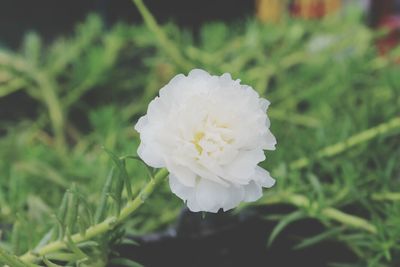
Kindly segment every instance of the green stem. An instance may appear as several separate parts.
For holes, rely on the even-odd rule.
[[[384,193],[376,193],[372,195],[372,199],[378,201],[400,201],[400,192],[386,192]]]
[[[315,158],[316,159],[333,156],[343,152],[348,149],[352,147],[362,143],[389,132],[390,131],[400,127],[400,117],[396,117],[387,122],[374,127],[357,134],[350,137],[346,140],[330,146],[324,148],[316,153]],[[288,166],[293,170],[297,169],[301,169],[307,166],[311,163],[311,158],[303,157],[293,162]]]
[[[37,82],[41,92],[41,94],[44,100],[44,103],[47,107],[54,134],[55,136],[56,146],[61,152],[65,152],[66,144],[65,140],[64,127],[65,123],[64,120],[64,116],[60,101],[55,89],[56,85],[52,82],[42,73],[38,72],[39,73],[34,73]]]
[[[313,210],[317,210],[323,215],[330,219],[351,227],[361,229],[373,234],[377,234],[377,230],[375,226],[364,219],[356,216],[345,213],[337,209],[330,207],[319,207],[318,203],[310,201],[307,197],[300,195],[296,194],[284,193],[266,196],[265,200],[260,204],[272,204],[285,203],[293,205],[297,207],[306,209],[309,208]]]
[[[71,240],[75,243],[83,242],[105,233],[113,229],[117,225],[121,223],[125,220],[136,210],[143,204],[145,199],[153,192],[155,187],[162,182],[167,175],[168,175],[168,171],[165,169],[160,169],[154,177],[154,178],[150,180],[135,199],[128,201],[118,217],[114,216],[108,217],[103,221],[97,224],[92,226],[87,229],[84,235],[78,233],[71,236]],[[34,252],[30,251],[21,256],[20,259],[25,262],[33,262],[39,259],[45,255],[49,253],[56,252],[67,247],[67,240],[66,238],[63,240],[55,241],[48,244],[35,251]]]
[[[277,109],[273,109],[268,111],[268,115],[272,118],[279,120],[286,121],[295,124],[307,127],[313,128],[317,128],[320,126],[320,122],[316,119],[315,118],[303,115],[296,114],[294,113],[290,114],[289,115],[287,111]]]
[[[30,263],[26,263],[22,261],[16,256],[10,253],[4,249],[0,246],[0,263],[3,263],[13,267],[39,267],[38,265]]]
[[[366,220],[353,215],[347,214],[339,210],[332,208],[325,208],[321,210],[322,214],[329,218],[337,221],[343,224],[356,228],[362,229],[373,234],[377,234],[377,230],[375,226]]]
[[[160,45],[165,51],[175,62],[178,66],[185,70],[193,68],[193,66],[184,59],[179,51],[176,47],[167,37],[165,33],[161,28],[151,13],[148,9],[144,4],[142,0],[132,0],[138,9],[144,20],[147,26],[155,35]]]
[[[57,149],[61,152],[65,152],[65,148],[64,121],[64,116],[58,95],[57,94],[56,85],[51,78],[36,66],[31,64],[21,57],[10,53],[4,53],[0,52],[0,65],[10,66],[17,71],[26,74],[35,81],[40,92],[40,97],[27,87],[27,92],[38,99],[43,102],[47,109],[56,142]]]

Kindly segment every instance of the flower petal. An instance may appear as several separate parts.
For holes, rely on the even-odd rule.
[[[239,153],[235,160],[232,161],[226,168],[227,173],[237,181],[246,184],[248,183],[254,173],[256,165],[265,159],[264,151],[260,149],[255,149],[250,151],[243,151]]]
[[[262,195],[262,187],[254,182],[255,181],[251,181],[248,185],[244,186],[245,190],[245,194],[244,201],[249,202],[255,201],[259,199]]]
[[[194,69],[190,71],[188,75],[188,78],[196,78],[205,79],[209,79],[211,75],[207,72],[201,69]]]
[[[156,149],[142,142],[139,146],[138,150],[137,151],[138,156],[148,165],[154,168],[161,168],[165,167],[165,165],[164,161],[159,153],[156,152]]]
[[[138,121],[134,127],[135,130],[140,133],[144,127],[146,127],[148,123],[148,117],[146,116],[142,116]]]
[[[189,187],[193,187],[195,186],[196,174],[192,171],[186,167],[181,165],[175,164],[170,161],[167,161],[167,169],[169,169],[171,174],[172,174],[184,185]]]
[[[262,139],[262,144],[263,142],[262,148],[268,150],[275,150],[275,146],[277,143],[275,136],[268,130],[263,134]]]
[[[231,187],[229,190],[229,194],[227,198],[225,200],[222,206],[223,210],[226,211],[234,208],[239,205],[240,202],[243,201],[245,195],[245,191],[243,187],[241,186],[237,186],[231,185]]]
[[[216,213],[222,206],[227,196],[227,192],[225,188],[217,183],[210,181],[207,179],[201,179],[197,185],[195,191],[196,189],[196,199],[198,204],[204,212],[205,211],[212,212]]]
[[[263,187],[269,188],[273,186],[275,183],[275,179],[274,179],[271,177],[269,172],[262,168],[258,166],[256,168],[254,179],[257,183]]]
[[[172,192],[180,198],[185,201],[190,198],[194,193],[194,187],[189,187],[182,184],[176,176],[172,174],[170,174],[169,177],[169,184]]]

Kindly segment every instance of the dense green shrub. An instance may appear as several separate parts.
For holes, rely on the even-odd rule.
[[[36,246],[66,236],[65,255],[49,254],[38,258],[51,267],[51,259],[63,259],[71,263],[81,262],[81,266],[105,266],[110,244],[123,241],[122,232],[144,233],[162,228],[174,221],[183,204],[169,192],[165,183],[128,222],[105,235],[95,237],[91,241],[77,244],[68,238],[73,233],[84,232],[88,226],[116,213],[129,196],[126,184],[121,196],[117,185],[102,193],[102,188],[113,165],[113,155],[135,155],[139,138],[132,127],[138,116],[144,113],[148,103],[171,77],[180,72],[187,73],[192,67],[200,67],[216,74],[226,72],[252,86],[272,102],[270,113],[273,132],[278,140],[278,149],[269,155],[265,163],[278,182],[256,205],[291,204],[296,210],[288,214],[259,214],[269,220],[277,220],[277,225],[266,240],[271,245],[288,224],[307,218],[315,218],[326,227],[318,236],[304,236],[297,246],[304,249],[329,239],[337,240],[349,247],[360,260],[354,264],[384,266],[400,264],[400,116],[400,66],[395,63],[396,51],[384,57],[378,56],[374,44],[376,35],[351,14],[316,22],[289,19],[279,24],[261,24],[251,19],[230,24],[210,23],[203,26],[196,35],[171,23],[159,28],[143,9],[147,26],[118,24],[106,29],[97,15],[91,15],[70,35],[45,44],[36,33],[28,34],[19,51],[0,49],[0,130],[0,220],[2,227],[0,262],[18,261],[9,253],[20,255]],[[133,195],[137,194],[149,178],[147,167],[137,161],[117,157],[114,178],[118,180],[124,171],[119,164],[125,164]],[[103,214],[99,213],[99,202],[105,196],[108,207]]]

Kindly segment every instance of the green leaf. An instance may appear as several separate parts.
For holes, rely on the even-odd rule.
[[[144,267],[143,265],[139,263],[129,259],[123,258],[115,258],[110,261],[111,264],[114,264],[118,266],[136,267]]]
[[[66,227],[71,230],[69,231],[74,231],[74,229],[77,218],[79,206],[79,196],[77,190],[76,184],[73,184],[71,189],[69,191],[68,203],[68,207],[66,217]]]
[[[335,228],[330,230],[329,230],[317,235],[313,236],[312,237],[303,239],[300,243],[293,247],[293,249],[297,250],[306,248],[321,242],[340,233],[342,230],[342,228]]]
[[[19,253],[20,243],[20,223],[18,219],[14,224],[12,229],[11,238],[11,243],[13,251],[13,253],[17,254]]]
[[[307,175],[307,177],[312,187],[316,192],[318,196],[318,201],[319,203],[323,203],[324,201],[324,196],[323,189],[319,180],[314,174],[311,173]]]
[[[132,159],[138,161],[143,164],[146,168],[147,171],[150,178],[152,179],[154,178],[153,171],[140,157],[131,155],[130,155],[123,157],[126,159]]]
[[[128,174],[126,170],[125,161],[124,159],[121,159],[117,156],[111,151],[103,147],[104,151],[109,155],[117,167],[123,180],[125,184],[129,200],[130,199],[134,198],[133,197],[131,185]]]
[[[94,241],[84,241],[86,242],[82,242],[76,245],[80,248],[93,247],[97,247],[101,245],[98,242]]]
[[[66,214],[68,206],[68,199],[69,193],[67,190],[64,194],[60,205],[56,216],[58,217],[60,221],[64,221],[65,219]]]
[[[80,259],[75,253],[57,252],[53,253],[46,254],[46,258],[49,260],[61,261],[66,262],[71,262],[76,261]]]
[[[43,262],[45,263],[47,267],[63,267],[60,265],[58,265],[51,262],[44,256],[43,258]]]
[[[69,234],[69,230],[67,227],[67,234],[66,232],[67,239],[66,243],[68,247],[71,251],[72,252],[80,259],[88,258],[88,257],[75,243],[72,239],[70,233]]]
[[[105,212],[107,207],[107,202],[109,195],[111,192],[112,185],[113,183],[114,167],[112,167],[108,175],[105,183],[103,187],[99,205],[96,210],[95,215],[95,223],[97,223],[101,221],[104,217]]]
[[[39,65],[40,61],[41,55],[42,42],[40,38],[37,34],[33,32],[29,32],[25,37],[23,50],[24,48],[24,55],[27,59],[30,62],[35,65]]]
[[[269,246],[271,246],[273,242],[280,232],[284,230],[287,226],[293,222],[301,219],[305,217],[305,214],[303,210],[298,210],[289,214],[282,219],[275,227],[271,233],[267,244]]]
[[[126,170],[126,164],[124,159],[122,160],[120,160],[122,164],[123,172],[122,171],[123,178],[125,182],[126,189],[127,191],[128,199],[132,199],[133,197],[132,188],[128,174]]]
[[[3,72],[0,72],[0,98],[6,96],[24,88],[24,87],[28,86],[28,83],[21,77],[17,77],[8,79],[7,82],[3,82],[1,76],[8,75]]]
[[[41,179],[44,179],[50,182],[60,186],[65,189],[68,188],[69,184],[58,171],[53,168],[47,164],[42,162],[36,161],[32,161],[28,162],[17,162],[16,167],[20,170],[30,173],[32,175]]]
[[[130,245],[139,246],[139,243],[137,242],[131,238],[123,238],[120,242],[121,244],[126,245]]]
[[[41,266],[31,263],[27,263],[22,261],[16,256],[10,253],[0,246],[0,263],[3,263],[8,265],[11,267],[39,267]]]
[[[86,218],[88,219],[88,223],[89,225],[93,225],[94,223],[94,218],[92,210],[89,204],[84,195],[80,194],[79,195],[80,203],[86,212]]]
[[[54,233],[56,230],[58,226],[58,224],[56,225],[46,233],[38,243],[38,245],[32,250],[35,251],[36,251],[45,245],[51,240],[54,238]]]
[[[122,177],[121,172],[119,171],[115,182],[115,186],[112,193],[109,195],[112,196],[115,201],[116,205],[116,215],[119,216],[121,210],[122,204],[122,193],[123,189],[124,181]]]
[[[78,215],[77,218],[79,233],[82,235],[80,236],[85,236],[87,228],[89,227],[89,224],[88,223],[82,216]]]

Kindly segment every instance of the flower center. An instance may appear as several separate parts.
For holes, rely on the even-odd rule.
[[[205,133],[203,132],[197,132],[194,136],[194,140],[193,138],[192,142],[195,146],[196,149],[200,155],[202,154],[203,150],[202,146],[199,144],[201,140],[202,140],[205,135]]]
[[[190,142],[193,144],[198,154],[198,156],[202,156],[204,154],[209,157],[218,158],[221,153],[224,153],[225,149],[233,143],[234,139],[232,135],[232,131],[227,124],[218,123],[214,120],[206,120],[205,123],[201,129],[199,129],[194,133],[193,138]]]

